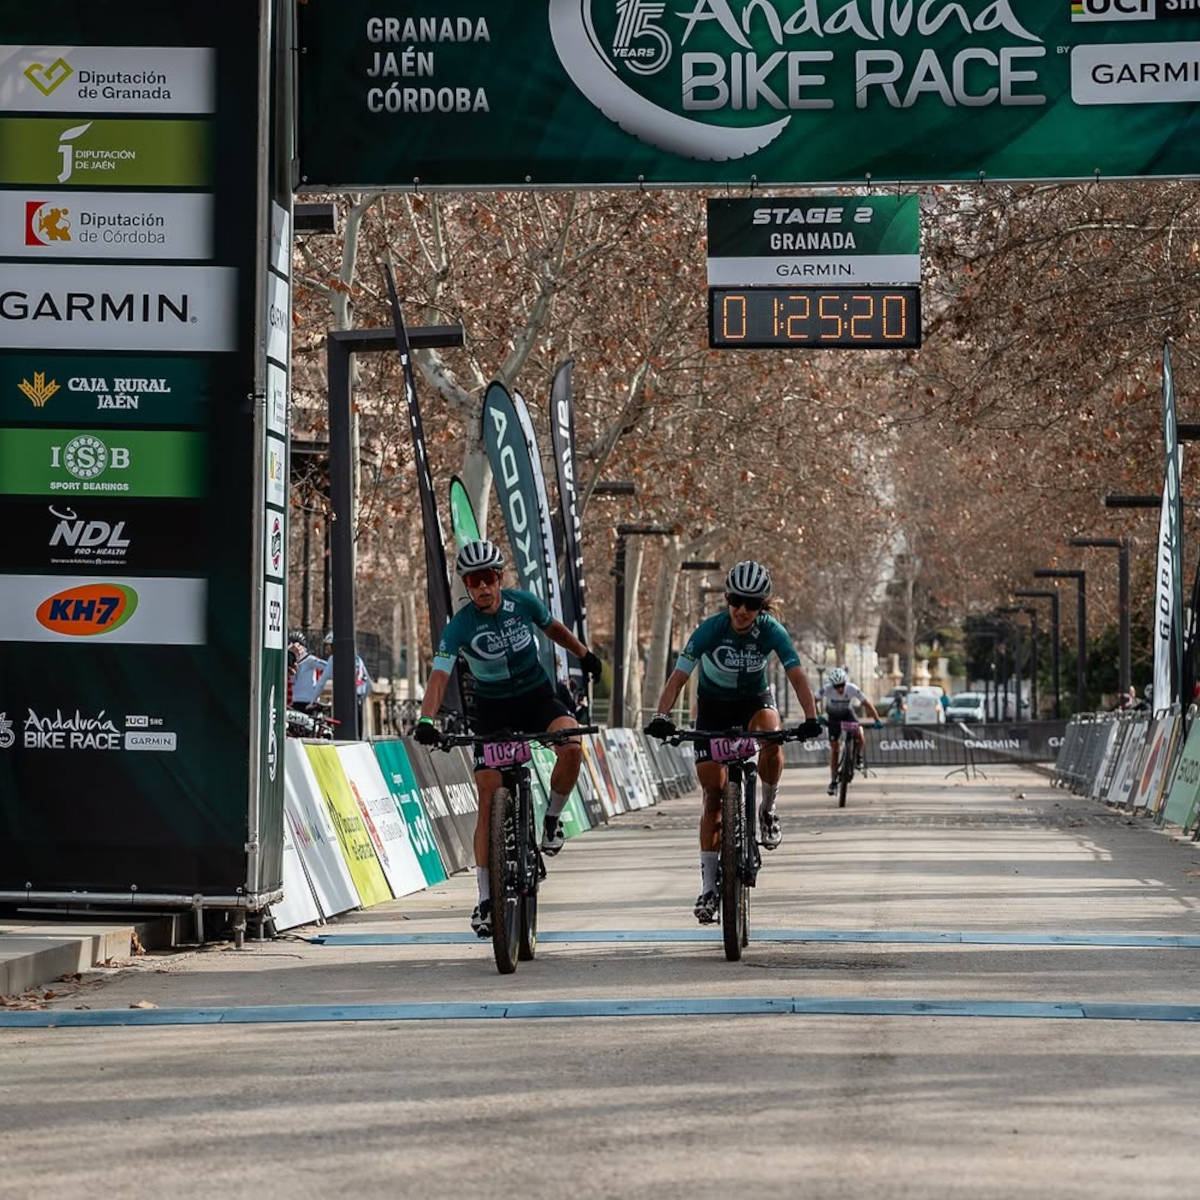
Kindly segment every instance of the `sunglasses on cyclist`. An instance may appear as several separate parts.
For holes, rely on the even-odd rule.
[[[753,612],[760,611],[764,605],[764,600],[760,597],[752,597],[733,594],[727,595],[727,601],[730,607],[737,608],[741,608]]]
[[[496,583],[499,578],[499,573],[491,567],[470,572],[463,576],[464,583],[469,589]]]

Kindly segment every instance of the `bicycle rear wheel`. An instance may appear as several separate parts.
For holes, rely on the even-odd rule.
[[[521,961],[529,961],[535,957],[537,941],[538,892],[539,880],[539,856],[532,801],[527,795],[523,806],[527,815],[524,840],[525,848],[524,878],[520,906],[520,922],[518,956]]]
[[[745,834],[741,782],[730,779],[726,784],[722,796],[722,815],[720,857],[721,879],[722,930],[725,955],[728,961],[740,961],[743,946],[748,940],[748,916],[749,898],[744,878],[743,841]]]
[[[507,788],[498,788],[492,798],[489,834],[489,879],[492,915],[492,939],[495,962],[499,973],[513,973],[517,967],[521,921],[521,899],[519,892],[517,817],[516,799]]]

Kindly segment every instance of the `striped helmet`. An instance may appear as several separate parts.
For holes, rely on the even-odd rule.
[[[767,569],[759,563],[751,560],[746,560],[737,563],[728,571],[725,582],[725,593],[754,597],[768,597],[771,591],[771,578]]]
[[[461,577],[471,572],[488,568],[492,568],[498,571],[504,568],[504,558],[502,552],[489,540],[474,540],[464,544],[456,556],[455,567],[457,574]]]

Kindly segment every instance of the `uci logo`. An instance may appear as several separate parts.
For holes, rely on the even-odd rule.
[[[35,614],[38,623],[48,630],[73,637],[85,637],[112,632],[130,619],[137,608],[138,598],[136,591],[129,587],[110,583],[96,583],[83,585],[61,591],[44,600],[37,608]]]
[[[1071,0],[1071,18],[1072,22],[1150,20],[1155,19],[1156,0]]]

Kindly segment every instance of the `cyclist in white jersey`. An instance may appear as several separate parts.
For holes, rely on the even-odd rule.
[[[881,723],[878,712],[873,704],[857,686],[851,682],[846,668],[834,667],[828,671],[826,684],[819,690],[817,698],[824,703],[831,749],[830,758],[831,780],[827,788],[828,795],[835,794],[837,787],[837,771],[841,728],[843,721],[856,721],[853,705],[862,704],[878,728]],[[855,736],[858,744],[858,761],[860,769],[865,748],[865,735],[860,725]]]

